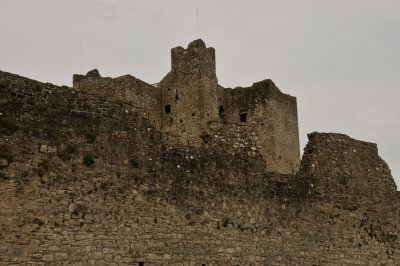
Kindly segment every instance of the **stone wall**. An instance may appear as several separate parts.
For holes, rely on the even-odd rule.
[[[85,75],[73,75],[73,88],[87,94],[97,95],[106,97],[107,101],[119,102],[131,105],[136,109],[141,111],[141,115],[147,119],[151,125],[159,130],[161,126],[161,94],[159,89],[130,75],[127,75],[115,78],[106,77],[106,78],[101,77],[97,69],[90,71]]]
[[[299,175],[305,180],[311,180],[313,190],[317,191],[324,198],[328,198],[335,201],[348,202],[368,202],[375,201],[378,203],[384,200],[392,200],[396,192],[396,185],[391,175],[390,170],[386,163],[380,158],[376,144],[353,139],[344,134],[324,133],[312,133],[308,135],[309,141],[304,151]]]
[[[276,172],[288,174],[293,174],[297,172],[299,167],[299,146],[296,98],[282,93],[280,91],[270,79],[256,83],[251,87],[247,88],[221,89],[220,96],[222,100],[220,103],[220,114],[222,122],[227,125],[232,124],[239,125],[243,131],[252,132],[255,136],[253,141],[264,157],[266,162],[265,168],[271,172]]]
[[[2,239],[0,243],[0,256],[4,264],[38,265],[53,263],[69,265],[137,265],[142,261],[146,265],[350,265],[396,265],[400,260],[396,216],[378,209],[345,209],[329,204],[308,204],[300,205],[258,200],[251,197],[231,197],[220,194],[209,195],[209,199],[201,203],[194,193],[186,196],[186,200],[178,204],[172,202],[176,199],[151,196],[153,192],[147,184],[121,183],[121,179],[104,178],[100,175],[89,175],[84,170],[85,178],[70,184],[60,184],[47,189],[33,182],[26,185],[41,192],[22,193],[15,193],[13,181],[7,181],[7,193],[2,195],[3,206],[13,206],[14,210],[2,211],[10,220],[2,222]],[[12,197],[13,192],[19,196]]]
[[[101,77],[97,70],[93,70],[84,75],[74,75],[73,80],[74,88],[82,92],[106,97],[112,101],[123,102],[142,110],[143,114],[155,128],[162,133],[162,141],[174,146],[185,146],[208,147],[207,138],[215,128],[224,131],[238,130],[242,132],[236,136],[231,134],[232,142],[235,146],[242,141],[242,135],[255,133],[247,145],[257,149],[263,155],[266,169],[271,172],[277,172],[285,174],[293,174],[298,171],[300,158],[296,98],[282,93],[271,80],[254,83],[252,87],[229,89],[218,85],[215,66],[215,51],[212,47],[207,48],[203,40],[195,40],[188,45],[187,49],[176,47],[171,50],[171,70],[156,86],[152,86],[140,80],[128,75],[112,79]]]
[[[227,129],[216,123],[211,125],[206,145],[201,147],[174,147],[163,144],[161,133],[148,122],[141,109],[125,103],[108,102],[101,96],[87,94],[71,88],[41,83],[0,71],[0,166],[0,264],[5,265],[287,265],[397,265],[400,261],[398,197],[387,198],[393,191],[393,181],[383,161],[378,157],[376,146],[353,140],[343,135],[312,134],[304,156],[300,173],[296,176],[265,172],[263,155],[251,143],[255,135],[239,125],[233,125]],[[347,169],[352,180],[365,176],[375,181],[364,188],[374,185],[377,193],[371,193],[369,198],[357,187],[350,187],[346,192],[354,198],[363,197],[363,202],[352,201],[344,205],[329,193],[327,182],[334,178],[339,178]],[[356,153],[343,159],[338,153],[346,151]],[[382,163],[381,171],[367,171]],[[340,168],[330,163],[336,157]],[[358,186],[359,182],[348,182],[347,186]]]

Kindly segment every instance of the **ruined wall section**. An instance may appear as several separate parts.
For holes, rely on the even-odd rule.
[[[255,135],[253,139],[256,147],[264,157],[267,171],[288,174],[296,173],[299,167],[299,159],[300,161],[298,132],[297,111],[296,98],[282,93],[279,90],[271,80],[266,80],[254,84],[249,88],[219,89],[219,115],[222,122],[228,127],[234,125],[239,126],[242,131],[252,132]]]
[[[171,50],[171,70],[163,80],[159,84],[162,94],[162,126],[163,140],[170,143],[182,145],[199,146],[203,145],[202,135],[205,132],[210,121],[215,121],[218,119],[217,98],[216,90],[218,85],[215,70],[215,52],[213,48],[207,48],[202,40],[196,40],[189,44],[187,50],[181,47],[177,47]]]
[[[395,197],[396,191],[396,185],[387,164],[380,158],[376,144],[353,139],[344,134],[328,133],[312,133],[308,135],[309,141],[304,150],[299,176],[305,182],[310,182],[310,191],[316,191],[323,198],[334,201],[341,202],[351,202],[358,203],[390,201]]]
[[[161,128],[161,112],[160,108],[161,104],[161,90],[145,82],[130,75],[127,75],[115,78],[101,77],[97,69],[94,70],[90,71],[85,75],[79,75],[75,74],[73,77],[73,87],[78,90],[84,93],[105,97],[109,101],[119,102],[129,104],[141,111],[141,114],[148,119],[149,123],[158,130]]]
[[[261,166],[262,161],[258,150],[253,151],[248,145],[253,137],[251,132],[241,132],[239,146],[223,145],[227,139],[238,135],[237,128],[211,135],[207,147],[172,147],[163,145],[159,135],[131,105],[104,101],[104,97],[85,94],[70,88],[41,83],[6,73],[0,72],[0,147],[8,147],[0,155],[2,159],[12,157],[10,161],[2,162],[0,172],[0,264],[39,265],[59,264],[74,265],[177,265],[358,265],[378,264],[395,265],[400,259],[398,209],[393,210],[390,204],[373,205],[371,201],[358,209],[341,207],[318,199],[312,191],[300,191],[295,183],[284,184],[282,175],[270,176]],[[95,160],[94,164],[86,166],[83,159],[86,154],[92,155]]]
[[[1,106],[0,104],[1,121],[7,121],[19,129],[13,135],[20,144],[2,143],[10,148],[15,147],[17,151],[23,148],[25,142],[29,143],[29,149],[35,150],[30,152],[19,151],[20,156],[38,155],[40,150],[50,156],[57,157],[69,163],[73,158],[75,163],[82,164],[82,157],[89,151],[96,160],[96,152],[101,157],[102,151],[109,148],[113,151],[114,156],[105,156],[98,162],[101,164],[118,166],[113,172],[119,172],[118,167],[128,164],[126,160],[126,154],[131,154],[133,159],[140,157],[151,159],[152,154],[156,154],[160,148],[160,133],[148,121],[146,117],[142,115],[142,110],[136,108],[129,104],[106,101],[104,97],[86,94],[65,86],[60,87],[47,83],[42,83],[4,72],[0,72]],[[87,150],[92,147],[91,142],[104,142],[111,143],[109,147],[99,145],[94,151]],[[121,138],[128,139],[133,147],[125,143],[120,143]],[[3,142],[12,140],[6,135],[1,135]],[[142,164],[148,163],[153,167],[151,160],[145,160]],[[24,157],[20,161],[30,161]],[[63,169],[68,173],[72,170]],[[151,146],[151,153],[145,153],[150,150]]]

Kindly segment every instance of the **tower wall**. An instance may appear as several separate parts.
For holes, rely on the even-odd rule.
[[[299,165],[300,154],[299,153],[299,144],[297,114],[296,98],[282,93],[280,91],[271,80],[265,80],[254,84],[249,88],[221,89],[220,96],[219,116],[223,123],[240,125],[242,131],[253,132],[256,145],[253,149],[258,149],[265,159],[267,171],[289,174],[297,172]]]
[[[173,144],[196,146],[200,146],[204,143],[202,137],[207,128],[208,123],[218,120],[217,97],[217,90],[218,84],[215,71],[215,52],[213,48],[207,48],[202,40],[197,40],[189,44],[187,49],[180,47],[172,49],[171,54],[171,70],[165,78],[160,82],[162,109],[162,126],[163,140]]]

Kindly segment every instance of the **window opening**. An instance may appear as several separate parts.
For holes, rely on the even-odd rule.
[[[169,105],[165,105],[165,113],[167,114],[171,113],[171,106]]]
[[[203,139],[203,142],[207,144],[208,143],[209,135],[210,134],[204,133],[199,137]]]
[[[225,111],[223,106],[221,106],[223,105],[219,106],[219,115],[220,119],[224,119],[225,117]]]
[[[139,262],[139,266],[144,266],[144,262]]]
[[[249,113],[241,111],[239,115],[240,115],[240,122],[246,122],[247,120],[247,114]]]

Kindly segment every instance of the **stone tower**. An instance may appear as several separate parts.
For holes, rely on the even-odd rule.
[[[180,47],[173,48],[171,51],[171,70],[159,84],[161,91],[162,113],[162,121],[161,130],[165,141],[172,144],[177,144],[195,146],[201,146],[203,142],[201,137],[210,122],[218,120],[218,104],[217,95],[218,83],[215,70],[215,49],[206,47],[205,43],[201,40],[195,40],[189,44],[187,49]]]
[[[110,100],[128,102],[160,133],[162,141],[170,146],[187,146],[207,148],[211,145],[215,145],[216,135],[226,135],[224,145],[232,149],[231,154],[240,154],[245,152],[237,150],[237,146],[243,145],[251,151],[260,153],[265,164],[265,171],[288,174],[293,174],[298,171],[300,162],[299,139],[296,98],[281,92],[277,86],[270,80],[265,80],[255,83],[249,87],[225,88],[219,85],[216,75],[215,52],[214,48],[207,48],[203,40],[195,40],[188,45],[187,49],[176,47],[171,50],[171,71],[156,85],[151,85],[130,75],[115,78],[101,77],[97,70],[90,71],[87,75],[74,75],[74,87],[86,93],[104,96]]]

